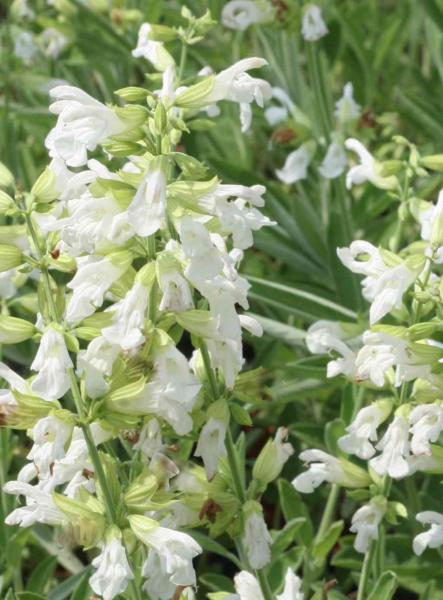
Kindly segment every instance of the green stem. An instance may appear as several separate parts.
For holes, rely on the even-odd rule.
[[[180,59],[178,73],[178,77],[177,75],[178,82],[181,82],[182,80],[183,75],[187,57],[187,44],[183,41],[182,40],[182,45]]]
[[[316,537],[316,541],[321,540],[325,534],[332,522],[338,499],[340,491],[340,487],[336,484],[332,484],[325,509],[323,513],[322,517]]]
[[[361,574],[359,584],[357,598],[356,600],[366,600],[367,596],[366,594],[366,590],[369,578],[373,556],[376,549],[376,543],[373,541],[371,541],[370,546],[368,550],[365,555]]]

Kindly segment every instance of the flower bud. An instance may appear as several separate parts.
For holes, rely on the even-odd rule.
[[[427,169],[440,172],[443,172],[443,154],[438,154],[436,155],[432,155],[421,158],[419,162],[421,166],[425,167]]]
[[[118,158],[124,158],[130,156],[137,155],[141,154],[144,150],[140,145],[135,142],[127,141],[116,141],[110,140],[102,144],[104,149],[108,152],[114,156]]]
[[[58,493],[53,493],[53,500],[58,509],[66,515],[67,519],[71,526],[76,541],[83,546],[91,546],[96,544],[98,540],[102,538],[105,526],[104,511],[103,505],[96,499],[87,492],[83,488],[84,492],[82,500],[75,500]]]
[[[131,86],[129,87],[121,88],[114,93],[119,96],[119,97],[128,102],[139,102],[145,100],[149,92],[145,89],[139,87]]]
[[[156,107],[154,114],[154,124],[157,135],[162,135],[166,133],[167,123],[168,123],[167,114],[164,106],[162,102],[159,102]]]
[[[287,435],[287,429],[282,427],[277,430],[276,435],[274,440],[270,439],[263,448],[254,464],[253,471],[253,478],[261,484],[260,488],[265,489],[267,485],[278,477],[285,463],[293,453],[293,449],[290,443],[283,443]]]
[[[441,325],[437,322],[425,322],[421,323],[418,323],[412,326],[408,330],[408,336],[411,341],[414,341],[431,337],[437,331],[441,330]]]
[[[174,29],[163,25],[154,24],[150,24],[149,32],[147,38],[148,40],[152,41],[163,42],[167,42],[175,40],[178,36],[178,32]]]
[[[145,265],[138,271],[134,281],[141,283],[145,287],[149,289],[153,284],[155,280],[155,264],[152,260],[151,262]]]
[[[174,104],[181,108],[199,108],[203,106],[207,103],[206,99],[214,86],[215,76],[204,77],[203,80],[181,92],[176,98]]]
[[[31,190],[31,195],[38,203],[52,203],[57,197],[55,174],[51,168],[47,167],[38,178]]]
[[[403,161],[399,160],[388,160],[380,163],[380,175],[383,177],[387,177],[391,175],[395,175],[400,172],[403,166]]]
[[[22,342],[32,337],[35,332],[35,326],[27,321],[19,318],[5,315],[0,315],[0,344],[14,344]]]
[[[217,335],[217,323],[216,321],[209,311],[194,309],[175,314],[175,319],[179,325],[192,334],[205,338],[215,338]]]
[[[23,263],[23,256],[21,251],[15,246],[7,244],[0,244],[0,272],[8,271],[19,266]]]
[[[7,214],[14,211],[15,207],[14,200],[5,192],[0,190],[0,214]]]
[[[12,174],[8,168],[1,162],[0,163],[0,188],[8,188],[13,187],[15,182]]]

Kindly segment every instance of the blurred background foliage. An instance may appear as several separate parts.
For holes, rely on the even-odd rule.
[[[289,481],[299,470],[298,451],[307,446],[333,450],[334,441],[362,397],[355,385],[325,378],[325,359],[309,356],[304,346],[304,329],[319,318],[357,323],[366,309],[360,296],[358,282],[337,263],[335,248],[359,237],[377,243],[389,243],[398,219],[396,202],[384,191],[368,186],[351,194],[345,190],[344,177],[328,181],[317,174],[332,126],[334,103],[341,97],[344,83],[353,82],[355,99],[363,110],[351,133],[370,148],[375,140],[379,159],[395,156],[398,151],[391,136],[401,133],[429,154],[442,151],[443,115],[440,104],[443,73],[443,2],[439,0],[332,0],[320,2],[330,33],[312,48],[307,48],[300,36],[301,1],[275,0],[276,18],[272,24],[251,26],[243,32],[229,30],[218,24],[202,42],[190,48],[184,76],[208,65],[218,72],[245,56],[263,56],[270,64],[259,74],[286,92],[311,123],[309,135],[320,149],[310,166],[307,178],[287,186],[274,176],[290,151],[298,147],[307,135],[291,117],[272,129],[259,108],[255,109],[252,130],[242,135],[236,107],[226,102],[210,130],[192,132],[183,139],[189,153],[203,161],[227,183],[264,184],[268,188],[266,212],[278,225],[256,234],[256,247],[248,252],[243,268],[251,283],[251,312],[261,318],[266,334],[260,341],[247,339],[247,369],[262,367],[242,399],[253,412],[257,427],[246,431],[246,457],[250,463],[276,426],[287,425],[296,451],[283,473]],[[55,120],[48,110],[48,90],[60,80],[79,87],[102,101],[118,102],[112,91],[130,85],[160,86],[144,60],[131,57],[141,22],[180,24],[181,2],[156,0],[65,0],[16,2],[0,1],[0,160],[10,168],[22,188],[28,189],[48,161],[44,139]],[[336,543],[355,507],[349,499],[338,504],[339,490],[333,488],[334,525],[319,539],[320,519],[329,491],[325,486],[304,502],[287,482],[283,481],[264,498],[269,526],[286,529],[278,547],[296,568],[303,561],[303,547],[317,540],[315,577],[319,598],[341,599],[354,589],[361,562],[346,534]],[[22,600],[35,600],[37,593],[50,600],[89,598],[85,557],[67,551],[62,553],[44,525],[26,531],[4,526],[0,518],[0,588],[12,580]],[[411,533],[416,527],[413,514],[393,534],[387,533],[387,566],[398,574],[401,586],[397,598],[443,599],[443,577],[439,552],[430,550],[423,558],[411,558]],[[207,554],[200,560],[200,598],[208,591],[233,589],[229,579],[237,570],[221,544],[206,539]],[[1,431],[0,484],[17,471],[24,450],[8,432]],[[438,482],[424,476],[420,490],[400,489],[394,491],[400,501],[407,494],[414,507],[438,508]],[[219,22],[223,0],[188,0],[186,4],[197,16],[208,9]],[[434,199],[443,178],[439,174],[427,179],[421,196]],[[9,513],[13,499],[2,494],[1,514]],[[46,35],[48,28],[62,34],[65,42],[58,48],[56,34]],[[168,48],[179,61],[180,47],[173,42]],[[340,581],[340,592],[327,583],[335,578]],[[22,347],[9,360],[19,364]],[[301,529],[297,519],[307,517]]]

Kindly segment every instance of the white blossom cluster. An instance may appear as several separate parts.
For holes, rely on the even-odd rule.
[[[247,73],[266,64],[261,58],[246,58],[217,74],[202,74],[195,85],[183,86],[173,57],[158,38],[162,34],[172,40],[179,30],[144,23],[133,56],[145,60],[163,75],[161,89],[128,88],[118,91],[124,106],[105,105],[78,88],[63,84],[52,89],[50,110],[58,119],[45,140],[51,162],[29,194],[17,194],[11,211],[27,221],[0,258],[2,295],[7,298],[17,293],[23,264],[31,266],[39,287],[39,310],[35,325],[14,317],[1,317],[2,342],[9,343],[34,337],[40,343],[27,378],[0,364],[0,374],[10,387],[0,391],[0,412],[7,425],[27,430],[33,444],[17,480],[6,483],[5,492],[25,498],[25,503],[8,514],[6,522],[26,527],[40,522],[68,529],[80,545],[97,548],[89,586],[105,600],[112,600],[130,585],[141,585],[152,600],[175,598],[178,590],[197,586],[192,560],[203,551],[191,535],[178,530],[199,524],[199,512],[222,459],[226,460],[225,438],[230,418],[228,398],[243,366],[242,329],[261,336],[260,323],[240,311],[248,309],[248,281],[237,272],[245,250],[253,244],[253,232],[273,223],[259,211],[264,205],[264,186],[223,185],[216,177],[209,179],[206,166],[176,148],[188,121],[203,111],[215,115],[222,100],[239,103],[243,127],[250,127],[252,102],[261,105],[272,93],[268,83]],[[270,562],[271,540],[260,503],[253,498],[240,507],[244,524],[242,536],[250,568],[260,569]],[[264,450],[255,475],[263,490],[278,474],[293,451],[282,428]],[[122,438],[131,440],[139,469],[129,483],[119,478],[111,444]],[[169,447],[185,439],[197,441],[193,455],[202,459],[207,477],[199,465],[173,459]],[[239,598],[259,598],[261,593],[252,574],[241,572],[235,582]],[[280,600],[302,599],[298,578],[289,569]],[[141,571],[136,572],[130,555],[136,541],[144,547]],[[194,347],[192,355],[182,352],[177,343],[186,331]],[[208,16],[191,18],[193,31],[208,26]],[[220,397],[207,400],[211,383]]]
[[[364,298],[369,304],[369,330],[361,323],[345,323],[323,320],[312,324],[306,333],[306,343],[311,354],[328,354],[327,377],[342,375],[364,389],[372,401],[354,411],[353,420],[337,440],[340,455],[336,457],[318,449],[304,450],[299,457],[308,465],[308,470],[294,478],[293,485],[299,492],[310,493],[324,481],[350,488],[366,488],[373,484],[375,491],[362,493],[370,500],[354,514],[350,530],[356,534],[354,547],[358,552],[366,553],[379,535],[379,526],[385,517],[392,522],[392,511],[405,516],[395,503],[388,501],[389,482],[411,476],[420,471],[432,474],[442,473],[443,468],[441,448],[438,444],[443,428],[442,390],[439,364],[443,361],[443,346],[438,340],[439,320],[435,310],[440,280],[438,269],[443,241],[442,232],[442,192],[436,205],[421,201],[411,212],[421,230],[421,239],[398,252],[378,248],[368,241],[356,239],[347,248],[338,248],[337,253],[343,265],[354,273],[365,276],[361,283]],[[374,158],[358,140],[347,139],[345,146],[359,156],[360,164],[351,168],[346,176],[348,186],[369,182],[380,189],[402,196],[399,178],[403,164],[399,161],[392,161],[390,170]],[[420,555],[427,546],[434,548],[443,543],[442,515],[431,511],[417,513],[417,519],[422,523],[431,525],[430,530],[415,537],[413,548]],[[411,146],[411,165],[423,176],[423,170],[418,170],[415,146]],[[356,463],[345,459],[343,455],[351,455],[366,463],[367,471]],[[407,166],[409,176],[413,170]],[[386,317],[387,323],[379,323]]]

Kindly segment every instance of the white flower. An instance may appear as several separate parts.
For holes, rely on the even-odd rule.
[[[50,95],[56,100],[50,107],[51,112],[58,115],[57,123],[47,136],[45,143],[52,158],[59,157],[64,159],[67,165],[75,167],[83,165],[87,162],[87,150],[92,151],[110,136],[118,134],[126,129],[126,125],[117,116],[114,111],[93,98],[79,88],[64,85],[51,88]]]
[[[264,600],[261,590],[260,586],[256,578],[250,573],[246,571],[242,571],[234,577],[234,583],[235,589],[238,595],[239,600]]]
[[[242,369],[244,362],[241,339],[231,339],[227,338],[221,340],[213,339],[207,340],[207,344],[213,368],[219,369],[223,376],[226,385],[228,389],[233,389],[237,375]]]
[[[371,502],[371,503],[363,506],[357,510],[353,516],[350,531],[357,534],[354,543],[354,547],[356,551],[365,554],[368,550],[372,540],[378,540],[379,532],[378,528],[383,518],[384,512],[383,507],[376,502]]]
[[[146,237],[153,234],[165,225],[166,211],[166,178],[161,168],[157,168],[149,171],[140,184],[127,210],[127,219],[138,235]]]
[[[70,386],[70,382],[68,370],[74,366],[69,355],[63,335],[53,327],[49,326],[42,336],[37,353],[31,365],[31,369],[39,372],[31,384],[32,391],[44,399],[51,401],[61,398],[68,390]]]
[[[266,60],[255,57],[251,57],[239,61],[233,65],[214,76],[212,88],[204,95],[200,95],[196,100],[186,100],[185,106],[189,108],[213,109],[215,104],[219,101],[226,100],[236,102],[240,104],[241,117],[242,123],[242,131],[246,131],[249,127],[251,118],[250,108],[247,106],[254,101],[262,108],[265,100],[271,97],[271,87],[268,82],[262,79],[251,77],[246,71],[253,69],[259,68],[267,64]],[[180,106],[180,96],[187,93],[185,88],[177,97],[176,102]]]
[[[145,338],[142,332],[144,328],[145,319],[148,302],[148,289],[139,282],[136,281],[133,286],[127,293],[124,298],[110,307],[107,311],[112,312],[112,324],[102,330],[102,334],[110,343],[114,343],[120,346],[124,351],[133,350],[139,347],[144,342]]]
[[[439,404],[435,403],[433,404],[427,404],[416,406],[409,415],[409,421],[412,426],[410,430],[412,434],[411,445],[411,450],[414,455],[432,455],[430,443],[435,443],[438,439],[440,434],[443,430],[443,407]]]
[[[77,258],[77,271],[74,277],[66,286],[74,290],[66,309],[66,319],[70,324],[77,323],[95,312],[95,309],[101,306],[104,300],[104,296],[113,283],[121,277],[126,270],[128,266],[127,262],[114,264],[110,257],[100,258],[89,256]]]
[[[357,354],[356,363],[356,378],[358,382],[369,379],[378,387],[382,387],[385,382],[385,376],[391,367],[395,367],[395,374],[394,385],[398,388],[403,382],[413,380],[417,378],[427,378],[430,373],[430,365],[422,362],[407,341],[383,331],[366,331],[363,335],[364,345]]]
[[[97,173],[93,170],[88,169],[77,173],[68,169],[64,160],[59,157],[54,157],[51,161],[48,167],[55,177],[55,187],[59,200],[64,201],[77,198],[87,191],[87,186],[96,179]],[[89,161],[88,164],[95,164],[99,161]]]
[[[194,455],[202,458],[204,463],[208,480],[212,479],[216,471],[219,459],[226,456],[225,440],[226,430],[226,424],[219,420],[210,417],[202,428]]]
[[[185,270],[186,277],[195,285],[217,276],[221,271],[223,267],[223,261],[217,248],[212,242],[209,232],[203,224],[193,220],[189,217],[185,217],[180,222],[180,237],[184,254],[186,258],[190,261],[189,265]]]
[[[402,264],[385,271],[383,275],[377,279],[374,285],[371,289],[367,286],[365,291],[367,295],[371,295],[373,299],[370,309],[370,321],[371,325],[377,322],[392,310],[401,308],[403,300],[403,295],[416,279],[416,274]]]
[[[319,172],[324,178],[331,179],[339,177],[345,170],[347,163],[347,158],[342,144],[336,142],[332,142],[328,147],[327,151],[322,163],[319,168]]]
[[[284,588],[282,593],[276,596],[276,600],[304,600],[304,595],[301,589],[301,582],[300,578],[295,575],[294,571],[289,567],[286,572]]]
[[[366,343],[358,352],[355,362],[355,378],[358,382],[368,380],[378,387],[383,387],[385,383],[385,378],[386,374],[395,364],[395,359],[394,348],[391,344],[372,343]],[[367,335],[364,335],[364,339],[369,342]]]
[[[151,580],[159,576],[164,578],[173,585],[172,592],[176,586],[194,586],[196,581],[195,573],[192,563],[193,558],[203,551],[190,535],[159,526],[156,521],[140,515],[130,515],[128,519],[131,527],[137,538],[149,548],[148,558],[142,568],[143,575],[149,578],[146,589],[153,600],[164,597],[152,593],[150,586]]]
[[[93,591],[101,596],[105,600],[112,600],[118,595],[125,591],[130,580],[134,578],[132,571],[128,562],[125,549],[121,541],[121,534],[115,527],[107,536],[106,540],[101,546],[101,553],[92,561],[92,565],[96,570],[90,578],[89,583]]]
[[[181,275],[179,271],[171,272],[162,274],[160,281],[160,286],[163,293],[159,306],[159,311],[169,311],[177,313],[192,309],[194,306],[192,294],[188,283],[185,278]]]
[[[312,354],[322,354],[330,351],[331,348],[335,349],[336,344],[340,345],[344,337],[344,332],[339,322],[334,321],[324,320],[320,320],[310,325],[306,333],[305,341],[308,349]]]
[[[65,446],[71,435],[73,427],[72,424],[66,422],[51,415],[41,419],[34,425],[31,436],[34,442],[33,446],[27,456],[28,460],[31,460],[38,469],[39,478],[43,480],[48,478],[51,474],[51,467],[55,461],[65,457]]]
[[[396,176],[380,176],[380,165],[375,159],[367,150],[360,141],[351,137],[345,141],[346,148],[356,153],[360,161],[360,165],[354,166],[348,171],[346,178],[346,186],[349,190],[353,185],[358,185],[368,181],[380,189],[391,189],[395,188],[398,182]]]
[[[360,116],[361,112],[361,106],[356,103],[353,96],[354,92],[354,87],[351,82],[345,84],[343,91],[343,96],[335,104],[335,110],[334,114],[337,120],[343,125],[349,121],[352,121]]]
[[[6,365],[0,362],[0,377],[6,381],[9,385],[10,389],[0,389],[0,419],[3,421],[7,421],[9,415],[14,413],[17,403],[13,392],[16,390],[22,394],[26,394],[30,393],[30,389],[26,381],[17,374]]]
[[[215,213],[218,217],[224,234],[232,234],[234,247],[242,250],[250,247],[253,243],[253,238],[252,231],[260,230],[264,226],[274,225],[275,223],[256,209],[248,207],[246,200],[240,198],[230,202],[225,199],[216,199]]]
[[[341,125],[360,117],[361,112],[361,108],[355,101],[353,97],[353,84],[349,82],[345,84],[343,91],[343,96],[336,102],[334,115]]]
[[[307,177],[307,170],[312,158],[311,153],[306,145],[302,145],[296,150],[291,152],[287,157],[284,165],[282,169],[277,169],[276,172],[278,179],[287,184],[292,184]]]
[[[84,253],[92,253],[99,250],[109,242],[121,245],[134,235],[134,231],[127,224],[121,223],[122,210],[118,203],[112,197],[94,197],[85,192],[80,198],[68,201],[68,208],[69,216],[59,219],[47,227],[48,231],[60,230],[60,236],[63,243],[63,251],[74,257]]]
[[[341,450],[350,454],[354,454],[363,460],[367,460],[375,454],[375,450],[371,442],[377,441],[377,429],[384,420],[388,417],[391,406],[391,402],[381,400],[367,407],[360,409],[352,423],[346,428],[347,434],[339,438],[338,445]]]
[[[416,519],[423,524],[430,524],[431,526],[429,530],[416,536],[413,541],[413,549],[416,555],[421,555],[427,547],[432,548],[437,548],[443,544],[443,515],[433,511],[425,511],[417,514]]]
[[[57,59],[61,51],[66,47],[69,42],[68,38],[60,31],[52,27],[48,27],[41,33],[39,37],[39,41],[43,48],[43,53],[48,57],[54,60]]]
[[[320,450],[313,449],[303,451],[300,455],[300,459],[307,463],[309,470],[297,476],[292,482],[292,484],[296,490],[302,493],[311,493],[323,482],[339,483],[346,479],[346,477],[339,459]]]
[[[342,263],[353,272],[367,275],[362,282],[363,292],[365,299],[372,303],[370,310],[370,321],[371,325],[377,322],[392,310],[401,308],[404,294],[416,279],[416,273],[407,268],[405,264],[401,263],[393,267],[386,266],[378,249],[368,242],[361,240],[352,241],[349,248],[337,248],[337,254]],[[359,256],[363,256],[363,260],[358,260]]]
[[[139,29],[137,47],[132,52],[133,57],[143,57],[151,63],[157,71],[165,71],[170,65],[174,65],[174,60],[170,54],[165,48],[162,42],[151,40],[150,37],[152,30],[152,26],[148,23],[143,23]]]
[[[245,520],[244,531],[242,539],[243,545],[247,555],[248,561],[253,569],[260,569],[270,562],[271,556],[270,547],[272,544],[272,539],[270,535],[262,513],[252,510]]]
[[[128,411],[131,404],[135,410],[141,410],[146,414],[152,414],[166,420],[179,435],[184,435],[192,429],[192,419],[190,415],[201,386],[190,370],[187,359],[171,343],[157,350],[154,361],[154,372],[153,376],[139,396],[128,404]]]
[[[223,25],[231,29],[243,31],[253,24],[269,22],[273,18],[274,10],[271,4],[265,0],[231,0],[223,6],[221,17]]]
[[[21,507],[14,510],[6,517],[5,523],[9,525],[18,525],[22,527],[28,527],[37,522],[52,525],[59,525],[63,523],[65,519],[63,515],[55,505],[51,494],[42,490],[38,486],[33,486],[28,483],[17,481],[8,481],[3,488],[4,492],[16,495],[22,495],[26,497],[26,506]]]
[[[327,366],[327,377],[334,377],[340,374],[343,374],[348,377],[354,377],[356,368],[355,365],[356,355],[342,339],[346,335],[339,323],[325,320],[320,320],[309,327],[306,336],[306,344],[310,352],[314,354],[322,354],[333,350],[341,355],[341,357],[329,362]]]
[[[428,209],[420,211],[418,218],[421,225],[421,235],[422,239],[431,242],[431,248],[429,249],[433,254],[433,246],[441,244],[441,234],[443,215],[443,189],[439,193],[438,200],[436,205],[431,205]],[[439,264],[442,262],[442,247],[440,246],[437,250],[433,260]]]
[[[287,119],[290,114],[294,111],[295,105],[285,90],[278,87],[272,87],[272,98],[276,99],[280,102],[281,106],[274,106],[268,107],[265,111],[265,117],[270,126],[275,126]]]
[[[38,47],[35,42],[35,39],[33,34],[27,31],[21,31],[15,39],[14,44],[14,54],[17,58],[21,59],[24,63],[29,65],[38,52]]]
[[[261,58],[251,57],[239,61],[230,67],[222,71],[215,76],[214,84],[208,95],[204,99],[206,104],[211,104],[223,100],[228,100],[240,103],[246,103],[250,104],[254,101],[262,107],[265,100],[271,97],[271,88],[268,82],[262,79],[250,77],[247,73],[248,70],[259,68],[267,64],[267,61]]]
[[[394,479],[399,479],[408,475],[409,471],[408,459],[410,455],[409,432],[409,425],[407,419],[400,415],[397,415],[389,426],[381,441],[377,444],[376,449],[382,451],[380,455],[370,460],[370,465],[378,475],[382,476],[387,474]]]
[[[85,387],[87,395],[93,399],[102,396],[107,392],[109,385],[105,378],[111,376],[113,365],[120,351],[119,345],[112,343],[103,336],[99,336],[91,341],[86,350],[80,350],[77,356],[77,375],[81,376],[85,375]]]
[[[90,459],[87,445],[81,427],[74,427],[72,434],[71,442],[64,457],[55,461],[52,471],[53,477],[53,486],[61,485],[68,482],[71,482],[78,473],[82,474],[83,471],[89,471],[93,472],[94,468]],[[93,439],[96,446],[106,441],[112,437],[112,431],[103,428],[98,422],[93,422],[90,426]],[[83,483],[87,483],[86,478]]]
[[[164,447],[161,435],[161,430],[160,425],[157,419],[153,418],[148,421],[142,428],[140,432],[138,442],[132,447],[136,450],[138,450],[148,458],[152,458],[156,453],[161,452]]]
[[[307,41],[317,41],[323,37],[329,32],[323,19],[320,7],[314,4],[311,4],[307,6],[302,19],[302,36]]]

